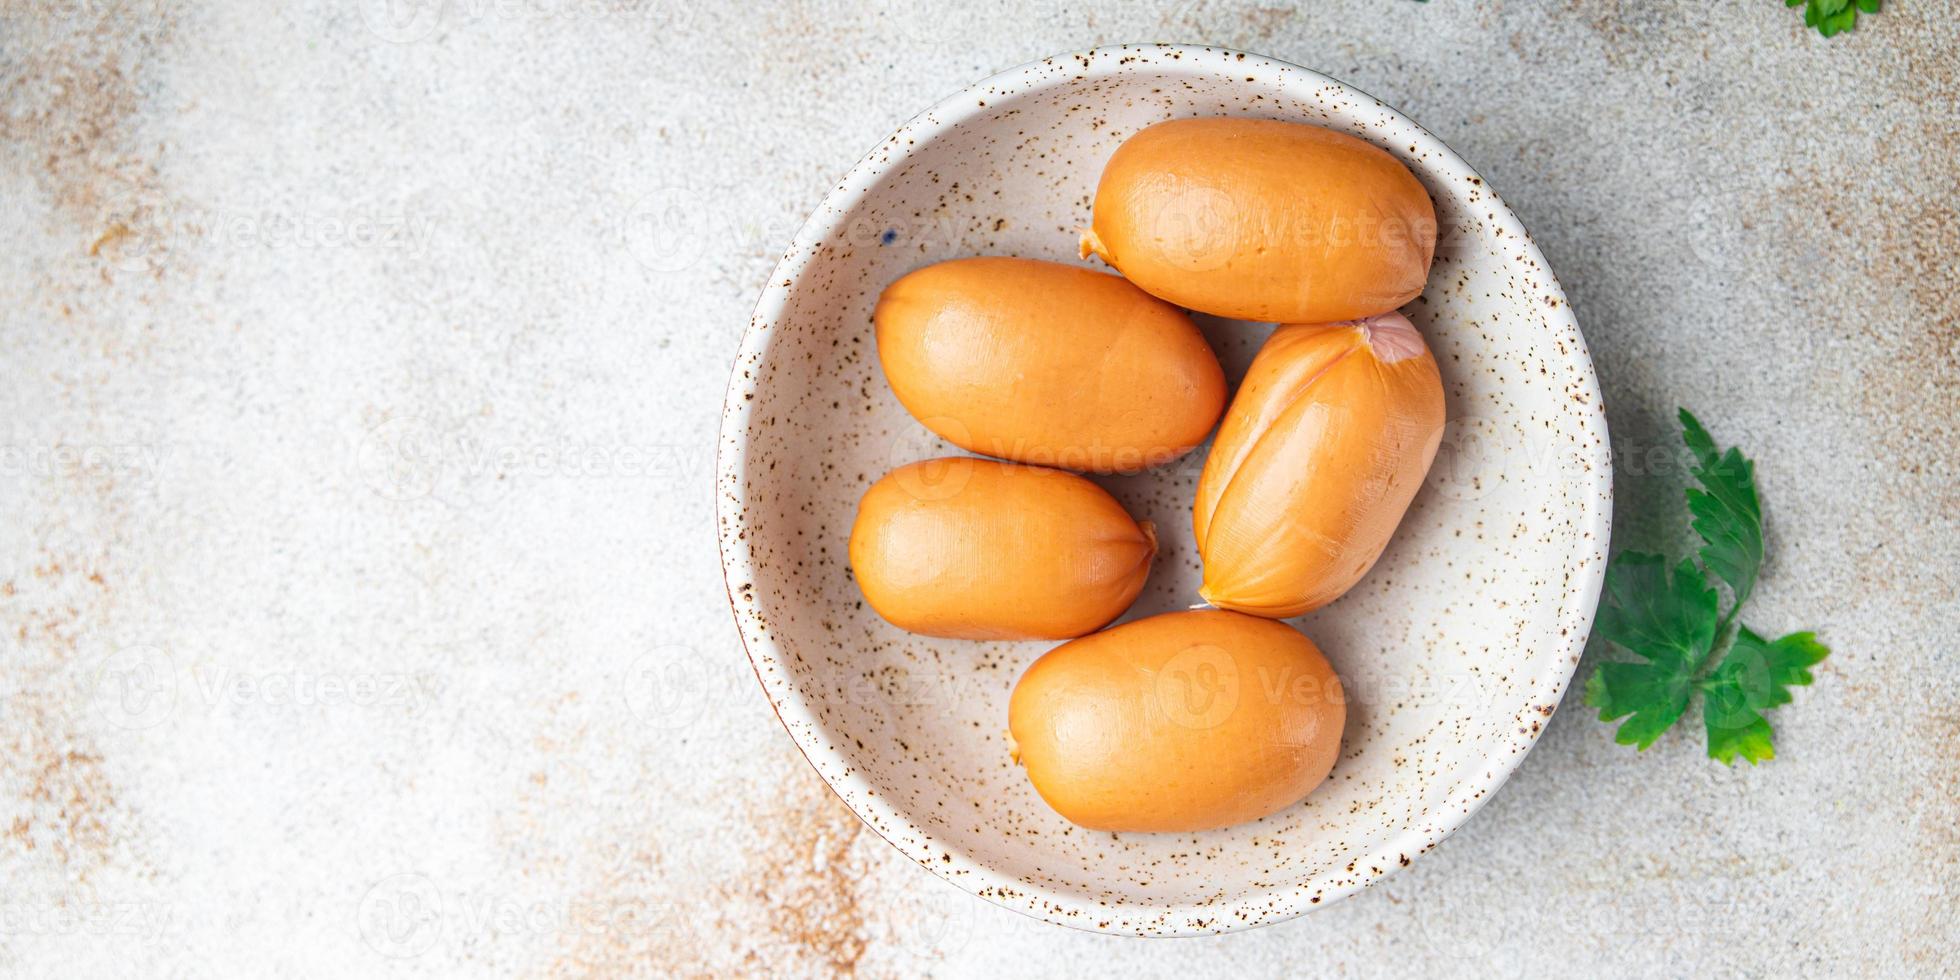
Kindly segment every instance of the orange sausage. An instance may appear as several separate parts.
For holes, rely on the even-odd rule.
[[[884,291],[874,313],[878,351],[888,382],[906,410],[937,434],[968,451],[1029,463],[1097,473],[1137,472],[1184,454],[1204,439],[1225,405],[1225,381],[1216,357],[1187,315],[1115,276],[1057,263],[1011,258],[971,258],[938,263],[903,276]]]
[[[1360,580],[1381,555],[1433,462],[1445,425],[1444,398],[1437,366],[1416,328],[1399,313],[1360,322],[1280,327],[1257,354],[1211,449],[1199,481],[1194,508],[1194,527],[1204,575],[1200,595],[1215,606],[1270,617],[1297,616],[1333,601]]]
[[[888,622],[915,633],[962,639],[1062,639],[1089,633],[1122,615],[1144,585],[1157,546],[1152,527],[1135,521],[1112,496],[1085,478],[1056,470],[961,457],[918,462],[896,469],[872,485],[861,499],[849,542],[850,565],[867,602]]]
[[[1339,679],[1314,643],[1286,623],[1207,609],[1146,618],[1064,644],[1038,659],[1019,680],[1010,700],[1009,725],[1018,758],[1040,796],[1067,820],[1086,828],[1114,831],[1199,831],[1258,819],[1298,802],[1325,779],[1337,757],[1345,718],[1345,697]]]
[[[1393,155],[1356,137],[1311,125],[1257,119],[1195,118],[1158,123],[1137,133],[1118,148],[1101,175],[1093,206],[1093,228],[1082,237],[1082,255],[1096,254],[1149,293],[1193,310],[1245,320],[1318,323],[1361,318],[1393,311],[1422,292],[1433,257],[1437,223],[1432,203],[1421,183]]]

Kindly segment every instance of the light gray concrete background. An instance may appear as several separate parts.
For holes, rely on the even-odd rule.
[[[21,976],[813,975],[1617,975],[1952,974],[1960,848],[1959,490],[1956,23],[1942,3],[1894,1],[1853,34],[1825,42],[1778,2],[1448,2],[929,4],[800,0],[757,6],[586,0],[329,1],[3,0],[0,46],[0,878],[0,971]],[[726,370],[758,289],[799,222],[855,159],[911,113],[995,69],[1092,45],[1154,39],[1225,44],[1324,69],[1400,107],[1477,165],[1530,226],[1565,285],[1594,351],[1619,452],[1619,542],[1672,548],[1685,533],[1671,415],[1682,404],[1757,458],[1772,557],[1747,621],[1763,632],[1813,628],[1836,650],[1813,686],[1774,714],[1780,758],[1734,771],[1707,761],[1693,726],[1636,755],[1569,697],[1534,754],[1465,831],[1384,884],[1306,919],[1229,938],[1149,942],[1076,934],[987,906],[902,861],[829,796],[778,728],[749,673],[724,603],[712,528],[711,458]]]

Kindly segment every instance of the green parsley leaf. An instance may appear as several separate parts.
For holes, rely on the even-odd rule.
[[[1812,683],[1810,669],[1829,655],[1810,632],[1794,633],[1769,643],[1745,626],[1738,626],[1725,654],[1714,656],[1755,586],[1764,555],[1762,512],[1753,481],[1753,464],[1734,447],[1723,453],[1699,421],[1684,409],[1679,412],[1684,443],[1695,459],[1690,471],[1701,487],[1685,491],[1694,530],[1702,540],[1699,566],[1691,558],[1671,567],[1663,556],[1623,551],[1609,565],[1596,625],[1598,637],[1642,659],[1600,663],[1586,683],[1585,699],[1607,723],[1623,718],[1614,740],[1644,750],[1686,713],[1695,692],[1701,692],[1709,756],[1731,766],[1739,757],[1753,764],[1774,757],[1773,732],[1763,712],[1792,700],[1788,688]],[[1709,574],[1728,584],[1734,600],[1725,614]]]
[[[1680,656],[1697,668],[1712,645],[1716,626],[1717,595],[1707,585],[1703,574],[1691,561],[1683,561],[1671,570],[1662,556],[1622,551],[1609,570],[1605,602],[1599,614],[1597,631],[1606,639],[1650,659],[1665,654]]]
[[[1679,413],[1684,441],[1697,461],[1691,472],[1704,489],[1685,491],[1695,531],[1706,543],[1699,553],[1706,566],[1733,589],[1737,608],[1746,601],[1753,588],[1763,560],[1764,546],[1761,510],[1753,481],[1753,464],[1734,448],[1720,455],[1711,437],[1694,416],[1683,408]]]
[[[1615,741],[1645,749],[1684,714],[1694,687],[1694,680],[1713,644],[1717,623],[1717,593],[1707,585],[1703,572],[1688,560],[1671,570],[1661,556],[1623,551],[1608,569],[1605,598],[1596,626],[1601,637],[1645,659],[1645,663],[1623,662],[1602,664],[1587,682],[1586,703],[1599,708],[1602,722],[1632,716],[1617,729]]]
[[[1731,650],[1698,685],[1707,698],[1703,711],[1710,757],[1732,765],[1738,756],[1754,764],[1774,757],[1770,726],[1761,712],[1791,701],[1788,687],[1809,685],[1813,679],[1809,669],[1827,657],[1830,651],[1809,632],[1791,634],[1769,643],[1745,627],[1740,628]]]
[[[1703,709],[1709,757],[1732,766],[1738,755],[1753,764],[1774,757],[1772,730],[1766,719],[1758,712],[1747,706],[1738,688],[1728,684],[1711,684],[1706,678],[1701,686],[1706,698]]]
[[[1804,19],[1805,25],[1816,29],[1827,38],[1855,27],[1859,13],[1875,13],[1879,11],[1880,0],[1785,0],[1787,7],[1805,6]]]

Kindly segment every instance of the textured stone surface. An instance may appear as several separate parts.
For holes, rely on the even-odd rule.
[[[1954,969],[1960,608],[1956,283],[1956,29],[1935,5],[1899,3],[1828,42],[1778,4],[1320,2],[1308,10],[1235,4],[959,7],[799,0],[746,11],[583,0],[386,5],[5,0],[0,28],[0,628],[0,968],[18,975],[201,974],[674,973],[1243,973],[1932,972]],[[734,639],[712,539],[711,459],[727,363],[775,255],[833,179],[914,110],[991,71],[1047,54],[1125,40],[1205,40],[1324,69],[1403,108],[1480,168],[1531,229],[1563,281],[1594,351],[1618,448],[1620,543],[1672,547],[1684,533],[1670,414],[1681,403],[1758,458],[1773,557],[1747,619],[1763,631],[1815,627],[1837,652],[1776,721],[1780,758],[1753,770],[1715,766],[1686,731],[1637,756],[1570,702],[1510,784],[1462,832],[1399,876],[1307,919],[1221,939],[1150,943],[1069,933],[969,899],[899,858],[831,798],[775,725]]]

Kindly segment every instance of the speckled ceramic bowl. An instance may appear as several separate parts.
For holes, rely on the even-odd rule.
[[[1555,278],[1513,214],[1457,154],[1393,109],[1329,77],[1270,59],[1212,48],[1138,45],[1057,57],[990,77],[909,121],[849,172],[799,234],[762,296],[733,370],[718,459],[719,536],[728,590],[755,671],[788,732],[830,785],[879,834],[933,873],[1001,905],[1075,928],[1152,935],[1204,934],[1258,926],[1326,905],[1409,863],[1463,823],[1516,768],[1553,713],[1580,657],[1602,581],[1612,488],[1604,419],[1587,350]],[[881,288],[906,271],[959,255],[1008,254],[1072,262],[1101,166],[1123,139],[1157,120],[1198,115],[1241,115],[1305,121],[1353,132],[1395,153],[1423,180],[1438,204],[1442,241],[1426,295],[1406,309],[1437,352],[1452,418],[1434,471],[1377,568],[1341,601],[1296,623],[1323,647],[1346,682],[1351,709],[1343,750],[1331,777],[1304,802],[1253,824],[1200,834],[1118,835],[1077,829],[1049,810],[1008,757],[1006,701],[1021,671],[1052,644],[945,641],[897,631],[864,605],[846,563],[855,502],[871,481],[903,462],[957,452],[907,417],[878,368],[870,315]],[[1193,605],[1199,577],[1189,512],[1203,449],[1157,472],[1102,481],[1139,516],[1162,528],[1163,554],[1131,618]],[[1234,380],[1271,328],[1199,318]]]

